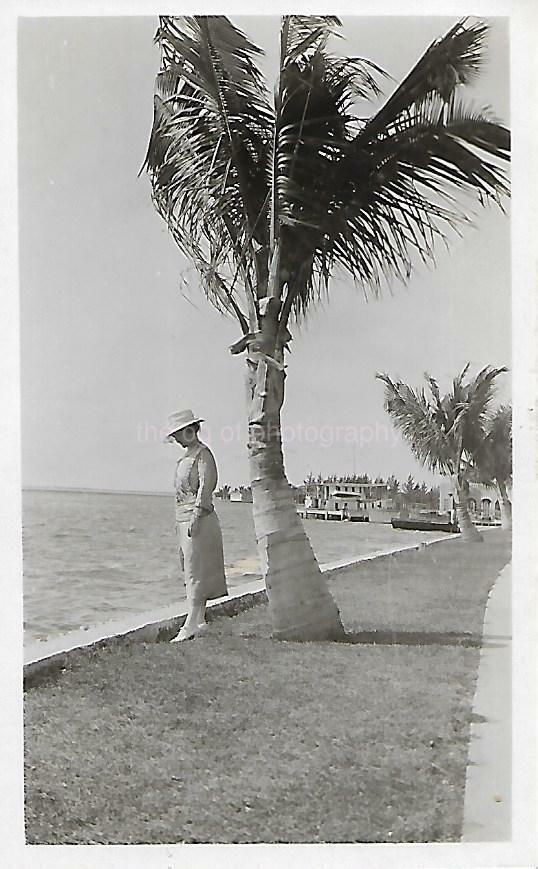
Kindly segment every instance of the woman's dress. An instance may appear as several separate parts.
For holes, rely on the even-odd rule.
[[[208,447],[202,444],[194,452],[181,458],[177,464],[175,478],[176,502],[176,528],[179,540],[180,556],[182,560],[188,601],[197,604],[227,595],[221,528],[213,503],[213,492],[217,483],[217,471],[214,458]],[[187,534],[193,515],[200,516],[193,537]]]

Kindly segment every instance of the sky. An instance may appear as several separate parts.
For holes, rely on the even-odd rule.
[[[243,374],[244,357],[232,357],[227,348],[239,335],[237,325],[214,311],[197,287],[196,275],[181,256],[151,203],[148,177],[138,177],[151,127],[154,79],[160,60],[153,42],[156,18],[79,18],[22,18],[19,25],[19,184],[22,446],[22,473],[24,486],[59,486],[152,491],[170,490],[178,448],[160,443],[160,432],[169,412],[187,407],[206,419],[201,435],[215,450],[222,484],[248,482]],[[449,251],[439,248],[436,268],[417,268],[406,288],[396,281],[380,301],[365,301],[362,290],[343,274],[333,280],[329,301],[316,309],[292,340],[283,415],[286,468],[291,482],[300,483],[309,472],[413,476],[429,483],[435,479],[413,459],[409,446],[397,437],[383,408],[383,388],[374,375],[381,370],[419,386],[426,369],[448,390],[452,378],[469,360],[473,372],[487,364],[511,366],[510,219],[497,208],[476,209],[476,222],[461,239],[453,236]],[[344,51],[372,59],[400,81],[429,44],[455,23],[453,18],[426,17],[388,18],[344,18]],[[505,19],[491,19],[487,66],[467,97],[479,107],[490,105],[503,123],[509,123],[508,32]],[[233,21],[268,51],[263,70],[273,75],[278,19],[235,17]],[[510,379],[505,374],[498,401],[510,400]]]

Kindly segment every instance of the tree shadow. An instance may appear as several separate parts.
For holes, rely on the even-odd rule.
[[[480,648],[482,644],[481,636],[467,632],[436,632],[402,631],[381,630],[359,631],[347,631],[343,643],[367,645],[398,645],[415,646],[429,645],[456,646],[474,648]]]

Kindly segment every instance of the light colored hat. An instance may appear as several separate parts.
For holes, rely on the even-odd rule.
[[[195,417],[191,409],[174,412],[169,415],[167,423],[165,427],[166,431],[164,439],[165,441],[174,433],[193,424],[205,421],[200,417]]]

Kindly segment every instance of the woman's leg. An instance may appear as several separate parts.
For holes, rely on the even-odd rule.
[[[206,606],[206,601],[203,601],[195,606],[193,613],[193,621],[195,621],[196,626],[200,629],[206,626],[205,616]]]
[[[180,523],[179,530],[180,545],[183,555],[183,562],[188,608],[186,620],[176,640],[186,639],[205,629],[205,616],[207,600],[226,595],[227,591],[224,570],[224,560],[222,548],[222,536],[216,513],[204,518],[194,541],[187,533],[188,524]]]
[[[192,539],[188,534],[188,523],[178,523],[177,527],[179,540],[181,566],[183,570],[187,595],[187,613],[185,621],[179,633],[171,642],[176,642],[191,638],[199,631],[199,624],[205,623],[205,608],[206,602],[200,594],[200,590],[196,575],[196,567]]]
[[[193,601],[189,603],[188,613],[182,630],[186,629],[191,631],[199,628],[205,626],[205,620],[206,600],[200,601]]]
[[[197,603],[189,602],[188,611],[184,624],[176,637],[171,640],[171,642],[179,642],[197,636],[205,627],[205,603]]]

